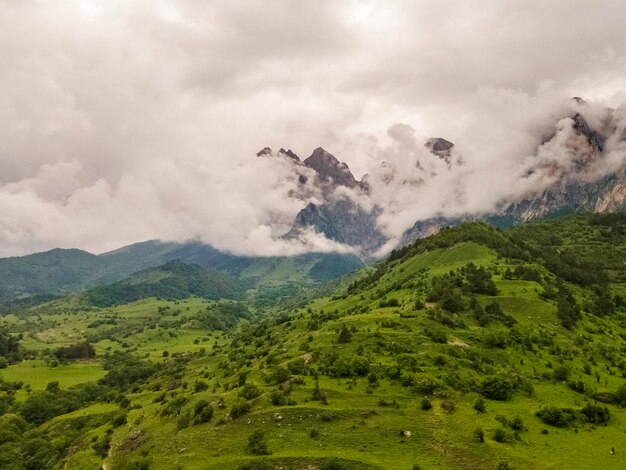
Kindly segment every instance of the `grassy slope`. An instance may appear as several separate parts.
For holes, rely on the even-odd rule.
[[[545,277],[553,276],[540,263],[507,258],[484,244],[468,240],[443,243],[457,236],[452,231],[382,266],[383,276],[348,295],[343,290],[297,309],[273,308],[274,317],[288,316],[289,321],[269,321],[265,327],[233,333],[207,332],[195,319],[214,303],[193,299],[177,303],[151,300],[108,309],[66,314],[58,310],[41,314],[43,324],[30,317],[4,317],[12,331],[38,331],[25,338],[25,345],[41,349],[110,329],[112,337],[95,343],[98,354],[117,349],[133,350],[156,361],[165,361],[161,351],[196,353],[186,365],[180,388],[169,389],[166,378],[157,378],[148,386],[128,395],[133,405],[127,424],[115,429],[108,467],[114,470],[147,452],[151,469],[198,468],[234,469],[255,458],[246,451],[247,436],[261,428],[273,454],[263,459],[288,468],[306,468],[332,456],[356,462],[354,468],[411,468],[415,462],[423,468],[460,468],[495,469],[499,462],[507,462],[516,469],[625,468],[626,456],[621,447],[626,426],[626,411],[609,404],[613,420],[607,427],[586,425],[564,429],[544,425],[533,413],[546,405],[579,408],[592,399],[547,376],[561,363],[571,368],[574,380],[582,380],[591,391],[614,391],[624,382],[620,351],[626,350],[623,312],[603,319],[586,314],[574,331],[565,330],[557,319],[555,302],[541,299],[542,286],[537,282],[503,279],[504,269],[522,264],[537,269]],[[414,310],[415,299],[423,298],[432,278],[470,263],[493,270],[498,296],[477,296],[482,305],[496,300],[517,322],[514,330],[534,338],[532,351],[510,341],[506,349],[488,349],[484,343],[485,336],[498,331],[509,336],[510,330],[497,321],[481,328],[468,314],[459,315],[466,327],[445,328],[429,315],[429,308]],[[312,400],[314,377],[305,374],[303,385],[294,385],[290,397],[298,403],[293,406],[272,406],[268,395],[277,388],[263,380],[274,369],[310,353],[313,369],[324,370],[326,357],[333,352],[349,360],[356,354],[366,357],[379,378],[379,387],[369,387],[367,378],[333,378],[322,373],[318,385],[328,396],[328,405]],[[519,392],[509,401],[487,400],[487,413],[479,414],[471,407],[478,394],[471,385],[487,375],[514,373],[530,378],[535,391],[531,397]],[[607,243],[599,228],[576,216],[558,224],[559,233],[570,233],[559,240],[559,249],[578,248],[592,253],[613,248],[606,261],[619,257],[625,241]],[[184,395],[190,399],[187,409],[202,398],[212,402],[216,410],[211,422],[177,430],[175,416],[160,416],[164,405],[153,401],[165,392],[167,402]],[[417,360],[416,372],[406,373],[417,381],[427,378],[443,384],[430,398],[435,407],[426,412],[419,405],[424,395],[383,374],[385,366],[394,366],[402,352]],[[232,421],[227,414],[238,398],[237,374],[248,372],[247,382],[257,385],[263,394],[251,401],[252,413]],[[65,458],[68,468],[98,468],[102,463],[88,445],[92,436],[102,432],[106,426],[91,431]],[[502,427],[495,417],[521,418],[526,429],[508,443],[494,442],[494,432]],[[424,332],[429,328],[443,328],[448,334],[448,344],[434,343]],[[611,281],[614,292],[625,292],[619,265],[614,263]],[[338,331],[346,325],[354,330],[349,343],[337,343]],[[592,295],[587,289],[569,285],[582,303]],[[87,328],[95,319],[116,319],[117,324]],[[7,379],[27,366],[21,364],[0,372]],[[472,433],[479,426],[486,434],[486,443],[479,443]],[[193,385],[198,379],[209,384],[208,390],[195,393]],[[380,300],[398,299],[398,307],[380,307]],[[455,401],[455,411],[446,413],[441,406],[446,401]],[[533,239],[525,229],[517,229],[529,243]],[[591,364],[591,376],[583,372],[583,364]],[[216,406],[220,397],[227,404],[223,410]],[[312,429],[319,431],[319,438],[309,437]],[[411,437],[400,436],[401,430],[411,431]],[[134,447],[139,435],[143,444]],[[609,455],[613,446],[618,454]]]

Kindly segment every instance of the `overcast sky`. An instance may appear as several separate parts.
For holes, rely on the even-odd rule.
[[[381,159],[394,159],[399,166],[428,136],[442,136],[456,142],[469,166],[485,183],[474,202],[481,209],[511,182],[504,177],[511,161],[520,161],[536,147],[537,129],[560,118],[564,100],[576,94],[600,105],[620,106],[626,95],[626,4],[623,0],[341,1],[306,0],[226,1],[162,0],[4,0],[0,2],[0,255],[13,255],[60,246],[102,252],[132,242],[156,238],[179,240],[196,238],[239,253],[276,254],[290,252],[284,242],[271,241],[288,227],[302,203],[283,197],[290,188],[283,169],[253,155],[264,146],[291,148],[303,158],[320,145],[350,165],[357,177],[376,168]],[[428,216],[439,203],[422,196],[419,210],[387,224],[398,233],[417,216]]]

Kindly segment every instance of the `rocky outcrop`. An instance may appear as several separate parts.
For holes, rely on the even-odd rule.
[[[541,181],[553,181],[546,187],[543,182],[541,187],[502,200],[493,212],[485,214],[467,214],[452,218],[438,216],[418,221],[401,236],[399,244],[404,245],[433,234],[447,226],[452,226],[470,220],[486,220],[501,227],[554,214],[582,210],[598,212],[614,211],[626,208],[626,168],[623,163],[616,169],[604,169],[605,162],[618,135],[622,135],[622,145],[626,147],[626,132],[624,124],[613,118],[611,109],[600,119],[593,120],[597,129],[584,116],[586,103],[582,100],[575,100],[577,110],[568,117],[570,125],[561,120],[553,134],[543,138],[535,156],[536,160],[526,176]],[[288,195],[303,200],[303,208],[297,215],[291,228],[285,238],[299,238],[307,231],[314,230],[327,238],[355,248],[365,258],[369,258],[391,240],[378,227],[379,216],[387,209],[376,205],[366,176],[360,181],[355,178],[347,164],[320,147],[303,161],[291,150],[281,149],[275,154],[267,147],[256,155],[285,158],[291,161],[300,189]],[[441,137],[432,137],[424,145],[432,154],[446,162],[449,171],[453,171],[457,164],[463,164],[463,160],[454,143]],[[410,180],[392,168],[389,174],[382,172],[377,176],[383,185],[399,184],[421,186],[431,175],[425,172],[419,180]]]

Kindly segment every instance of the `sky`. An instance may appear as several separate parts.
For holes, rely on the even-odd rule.
[[[541,140],[571,109],[571,96],[584,96],[597,115],[604,106],[620,107],[626,96],[626,1],[532,0],[435,1],[215,0],[3,0],[0,4],[0,256],[17,255],[57,247],[76,247],[99,253],[141,240],[200,240],[234,253],[269,255],[342,248],[314,234],[301,247],[280,239],[303,204],[286,196],[295,184],[286,165],[254,157],[264,146],[290,148],[304,158],[320,145],[349,165],[357,177],[381,174],[383,160],[410,179],[417,159],[424,159],[423,141],[437,135],[453,141],[466,163],[460,171],[444,173],[416,189],[380,187],[374,194],[377,202],[390,209],[380,223],[391,236],[398,236],[416,220],[441,212],[486,211],[514,188]]]

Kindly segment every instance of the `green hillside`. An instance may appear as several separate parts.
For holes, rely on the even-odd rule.
[[[243,257],[220,251],[208,245],[194,242],[182,244],[148,241],[127,246],[106,254],[96,255],[80,250],[58,249],[26,256],[0,259],[0,303],[18,306],[39,302],[43,299],[62,296],[81,291],[87,288],[120,281],[137,272],[163,265],[168,262],[176,260],[216,270],[243,281],[250,287],[267,286],[272,287],[290,285],[294,288],[313,285],[332,280],[363,266],[362,260],[352,255],[329,253],[317,253],[288,257]],[[7,307],[0,306],[0,310],[6,311]],[[33,296],[32,301],[25,300]]]
[[[242,286],[231,278],[218,271],[185,264],[179,261],[171,261],[160,267],[145,270],[135,274],[123,281],[110,285],[94,287],[85,293],[85,297],[90,304],[99,307],[107,307],[129,303],[152,297],[170,300],[178,300],[194,296],[213,300],[242,298],[244,290]]]
[[[581,214],[502,230],[477,222],[449,229],[392,254],[390,258],[337,285],[331,295],[314,298],[307,291],[288,301],[268,298],[265,303],[194,299],[147,299],[114,307],[65,310],[43,305],[24,313],[2,317],[3,343],[12,350],[1,373],[0,468],[135,469],[434,469],[625,469],[624,432],[626,428],[626,215],[598,216]],[[55,363],[59,347],[66,351],[86,341],[93,346],[97,357]]]

